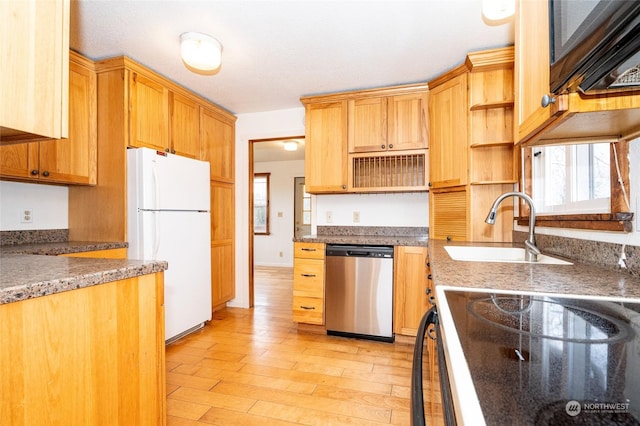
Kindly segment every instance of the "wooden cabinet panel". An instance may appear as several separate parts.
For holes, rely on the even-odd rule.
[[[146,76],[132,70],[129,74],[129,146],[136,147],[144,147],[164,151],[169,148],[168,89],[163,85]]]
[[[387,151],[387,97],[373,97],[375,98],[353,99],[348,102],[348,145],[350,153],[359,152],[366,152]]]
[[[388,149],[401,150],[419,149],[428,147],[428,121],[427,112],[428,108],[427,99],[427,92],[393,96],[388,99]]]
[[[294,258],[320,259],[325,259],[325,243],[304,243],[296,242],[294,245]]]
[[[311,297],[302,297],[294,296],[293,301],[293,322],[317,325],[324,325],[324,319],[323,308],[324,302],[323,298]]]
[[[69,139],[48,140],[36,143],[13,145],[0,147],[0,173],[3,177],[70,184],[96,184],[97,175],[97,111],[96,76],[90,61],[71,51],[69,67]]]
[[[324,260],[312,259],[296,258],[295,260],[293,273],[294,275],[294,288],[293,292],[294,296],[319,297],[323,297],[324,279]]]
[[[306,104],[305,175],[305,182],[307,193],[335,193],[346,192],[347,188],[347,101]]]
[[[176,93],[171,92],[169,97],[170,101],[170,149],[172,153],[183,156],[193,158],[197,158],[199,154],[199,105],[194,101]]]
[[[47,138],[62,138],[68,136],[68,78],[70,7],[70,0],[43,1],[34,0],[0,2],[0,37],[4,46],[0,53],[0,114],[0,138],[1,142],[36,140]]]
[[[200,160],[209,161],[210,167],[211,179],[214,180],[233,183],[235,179],[235,139],[234,124],[227,119],[221,117],[219,113],[205,108],[200,108]]]
[[[5,424],[19,425],[110,424],[166,424],[166,395],[165,390],[163,273],[158,273],[74,290],[8,304],[0,305],[0,391],[3,397],[0,403],[0,416]]]
[[[233,242],[223,243],[212,243],[211,248],[212,293],[212,307],[214,311],[223,307],[227,302],[235,297],[235,255]]]
[[[430,140],[430,182],[432,189],[444,186],[463,185],[467,183],[468,146],[467,141],[467,77],[466,72],[432,89],[429,96]]]
[[[28,143],[5,145],[0,146],[0,177],[12,178],[33,179],[32,170],[37,174],[39,161],[38,156],[38,142]]]
[[[430,193],[430,238],[439,239],[445,239],[457,241],[468,241],[468,216],[470,213],[468,207],[466,187],[462,187],[449,190],[432,190]]]
[[[421,318],[430,307],[429,297],[426,293],[429,283],[425,269],[425,260],[428,255],[428,247],[395,246],[394,267],[395,272],[394,285],[395,289],[394,294],[395,303],[394,332],[401,335],[416,336]]]

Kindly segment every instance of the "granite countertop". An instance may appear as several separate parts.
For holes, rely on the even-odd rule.
[[[167,269],[168,265],[166,261],[151,261],[120,259],[82,258],[16,254],[5,254],[4,246],[0,258],[0,304],[10,303],[61,292],[163,271]]]
[[[92,242],[70,241],[65,241],[61,242],[53,242],[41,243],[23,244],[5,245],[0,248],[0,253],[5,254],[22,254],[45,255],[56,255],[94,251],[123,248],[127,248],[129,243],[123,242]]]
[[[444,248],[447,245],[523,247],[522,245],[507,243],[455,243],[438,240],[432,240],[429,245],[429,251],[432,268],[432,274],[435,286],[445,286],[475,289],[489,289],[501,291],[529,292],[615,299],[628,298],[640,299],[640,278],[630,274],[572,260],[572,265],[484,262],[462,261],[452,260]]]

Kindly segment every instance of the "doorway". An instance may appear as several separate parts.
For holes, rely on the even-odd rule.
[[[268,212],[267,217],[268,223],[264,224],[268,227],[269,232],[257,235],[255,225],[256,217],[263,220],[265,216],[262,210],[256,215],[256,208],[264,209],[264,200],[259,200],[257,208],[255,203],[254,178],[256,172],[264,173],[269,167],[269,163],[274,162],[302,161],[302,163],[296,163],[301,170],[294,174],[297,176],[304,175],[304,136],[288,136],[275,138],[255,139],[249,140],[248,156],[249,160],[248,168],[249,176],[248,206],[249,212],[249,306],[253,307],[255,303],[254,280],[256,256],[256,238],[261,238],[257,247],[262,253],[265,245],[269,246],[276,255],[282,257],[284,249],[280,248],[283,243],[282,226],[283,221],[291,221],[291,225],[286,228],[288,243],[293,247],[292,239],[295,228],[295,190],[296,186],[294,176],[290,178],[282,175],[282,170],[287,168],[279,164],[274,170],[270,171],[269,190],[267,203]],[[287,185],[289,195],[283,205],[281,194],[273,193],[281,188],[283,179],[289,179]],[[298,148],[295,150],[285,150],[285,143],[289,143]],[[302,219],[304,223],[304,213]],[[310,207],[310,201],[307,202]]]

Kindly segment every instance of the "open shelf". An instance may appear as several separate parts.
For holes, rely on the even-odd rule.
[[[503,100],[501,101],[490,102],[475,104],[470,107],[470,111],[474,111],[491,109],[498,108],[509,108],[514,106],[514,100]]]

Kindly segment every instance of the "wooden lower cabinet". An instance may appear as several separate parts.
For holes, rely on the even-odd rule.
[[[426,294],[431,282],[425,270],[425,263],[428,256],[428,247],[414,246],[396,246],[394,256],[394,269],[395,273],[394,288],[395,307],[394,312],[394,331],[395,335],[416,336],[420,321],[431,306],[429,302],[430,295]]]
[[[325,244],[321,243],[308,243],[296,242],[294,245],[294,267],[293,290],[293,318],[294,322],[317,325],[324,325],[324,288],[325,266]]]
[[[221,243],[220,244],[212,243],[211,248],[212,295],[212,308],[214,312],[226,306],[226,303],[235,297],[234,243]]]
[[[211,275],[212,297],[212,308],[214,312],[226,306],[226,303],[235,297],[235,265],[234,244],[235,222],[234,184],[224,182],[210,181],[211,223]]]
[[[95,424],[124,425],[166,425],[165,345],[164,340],[163,272],[88,287],[17,302],[0,305],[0,416],[2,424],[21,425],[84,425]]]

